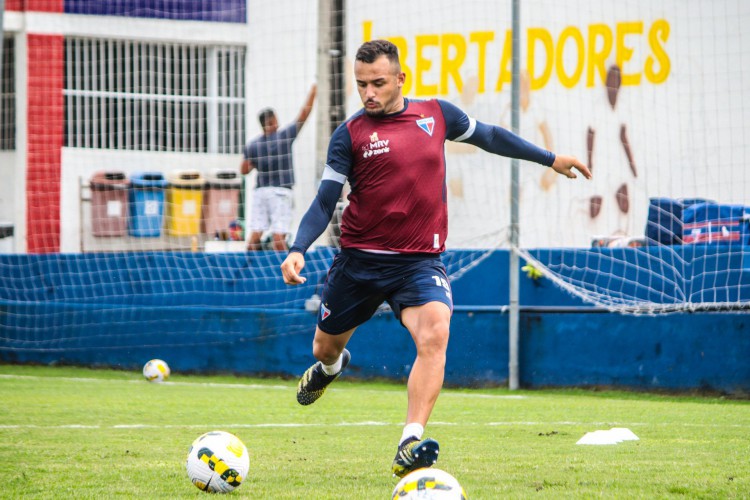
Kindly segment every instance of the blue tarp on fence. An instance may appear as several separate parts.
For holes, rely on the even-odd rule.
[[[225,372],[298,376],[312,361],[310,350],[316,315],[304,309],[305,300],[318,291],[335,251],[323,248],[308,256],[307,284],[293,288],[283,284],[277,270],[284,255],[272,252],[225,254],[155,252],[122,254],[0,255],[0,360],[6,362],[64,363],[139,369],[148,358],[166,358],[175,372]],[[639,388],[710,389],[750,392],[750,316],[745,312],[709,312],[635,316],[603,312],[562,291],[547,279],[535,280],[521,279],[521,384],[528,387],[599,385]],[[508,252],[495,251],[453,283],[455,306],[445,382],[457,385],[503,384],[508,378]],[[349,344],[353,354],[351,376],[401,378],[407,377],[415,354],[410,336],[389,312],[380,313],[360,328]],[[685,273],[680,284],[692,300],[748,297],[748,253],[729,254],[698,247],[678,248]],[[553,258],[578,265],[609,249],[561,250]],[[463,262],[479,257],[483,252],[455,251],[444,255],[449,272]],[[626,261],[639,262],[635,249],[619,249]],[[690,266],[701,261],[702,277],[690,275]],[[629,264],[621,264],[608,279],[632,269]],[[675,275],[666,275],[665,281],[676,281]],[[651,290],[662,285],[649,283]]]

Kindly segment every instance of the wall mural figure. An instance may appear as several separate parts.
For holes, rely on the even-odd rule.
[[[610,112],[601,115],[602,121],[597,128],[589,126],[587,132],[587,164],[594,174],[594,193],[588,200],[589,223],[590,236],[630,236],[630,231],[634,229],[631,223],[631,203],[633,192],[633,181],[637,178],[638,173],[627,131],[627,127],[618,113],[617,107],[622,81],[620,68],[615,63],[609,67],[606,78],[606,94]],[[629,168],[622,169],[622,152]]]

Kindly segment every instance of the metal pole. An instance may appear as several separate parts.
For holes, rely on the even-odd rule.
[[[3,60],[4,38],[4,22],[5,4],[5,0],[0,0],[0,81],[1,81],[3,74],[4,58]],[[0,100],[0,116],[2,116],[2,100]]]
[[[331,134],[345,118],[345,81],[344,77],[345,45],[345,17],[344,0],[318,0],[318,53],[317,76],[317,126],[316,149],[316,180],[320,181],[326,164],[328,145]],[[338,246],[340,234],[338,226],[340,222],[338,210],[336,210],[326,231],[326,237],[332,246]]]
[[[518,159],[511,159],[511,207],[509,287],[509,390],[516,390],[520,387],[519,364],[519,294],[519,255],[518,251],[519,239],[519,163]],[[520,94],[519,89],[520,77],[520,11],[519,0],[512,0],[512,73],[511,128],[514,133],[519,134],[519,122]]]
[[[318,0],[318,38],[317,61],[317,79],[316,116],[317,120],[316,139],[316,180],[319,181],[322,176],[326,160],[328,142],[330,135],[330,126],[331,118],[330,113],[331,97],[330,93],[331,83],[329,76],[331,56],[331,14],[333,7],[333,0]]]
[[[344,97],[345,93],[344,82],[345,37],[344,26],[345,21],[344,0],[318,0],[318,35],[317,86],[317,96],[316,179],[320,180],[325,166],[328,144],[331,134],[344,119]]]

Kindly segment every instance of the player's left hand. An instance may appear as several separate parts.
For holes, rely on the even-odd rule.
[[[557,155],[551,168],[560,174],[570,178],[577,178],[577,176],[573,170],[574,169],[578,170],[585,178],[589,179],[593,178],[591,172],[586,165],[585,165],[576,158],[572,156],[562,155]]]

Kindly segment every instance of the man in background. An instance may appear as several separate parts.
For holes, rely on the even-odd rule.
[[[241,164],[241,174],[246,175],[256,168],[257,177],[248,224],[250,235],[248,242],[248,250],[252,251],[261,250],[261,238],[266,231],[271,231],[272,249],[283,252],[288,249],[286,238],[290,231],[293,214],[293,202],[294,170],[292,152],[292,145],[311,112],[316,94],[316,86],[313,86],[308,94],[304,104],[294,122],[280,129],[275,111],[268,107],[259,113],[258,118],[263,131],[262,135],[248,142],[244,150],[244,158]]]

